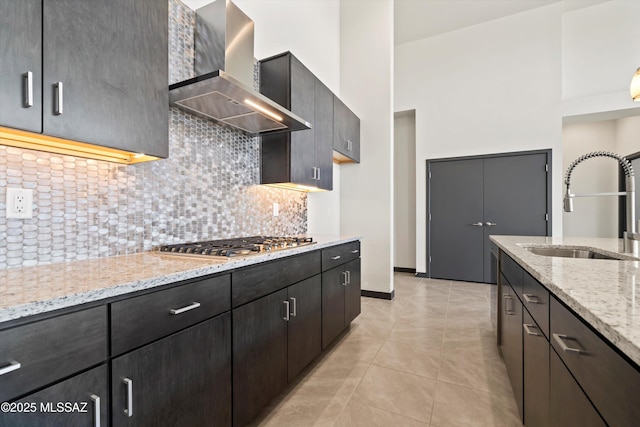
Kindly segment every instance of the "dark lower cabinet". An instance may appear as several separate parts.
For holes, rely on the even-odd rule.
[[[288,292],[286,288],[232,310],[233,325],[233,426],[245,426],[276,396],[286,387],[288,380],[287,344],[288,340],[287,313]]]
[[[290,313],[288,327],[288,381],[293,380],[322,350],[321,328],[321,305],[322,301],[321,294],[321,276],[317,275],[287,288],[290,306]]]
[[[114,359],[112,363],[111,385],[112,389],[112,423],[113,427],[126,426],[231,426],[231,330],[230,313],[227,312]]]
[[[347,279],[347,284],[345,288],[345,327],[349,325],[361,312],[361,259],[359,258],[349,262],[345,266],[345,270],[348,274]]]
[[[523,412],[523,336],[522,334],[523,328],[522,304],[508,282],[501,276],[499,280],[501,280],[502,315],[501,319],[501,350],[508,373],[520,415],[522,420]]]
[[[543,333],[527,310],[523,310],[523,376],[524,424],[528,427],[549,427],[549,344]]]
[[[16,427],[46,426],[75,427],[104,426],[108,425],[109,394],[107,365],[100,366],[75,376],[10,404],[9,411],[0,411],[0,425]]]
[[[553,427],[565,427],[569,426],[592,427],[606,426],[606,424],[602,419],[569,371],[565,366],[554,350],[550,350],[550,421],[549,425]]]
[[[343,266],[339,266],[322,273],[322,348],[325,349],[340,333],[345,327],[345,278]]]

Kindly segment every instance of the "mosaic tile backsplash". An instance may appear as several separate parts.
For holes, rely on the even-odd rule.
[[[196,117],[172,107],[169,119],[169,136],[170,154],[169,159],[128,166],[93,160],[0,146],[0,269],[135,253],[153,249],[162,244],[262,234],[304,234],[307,228],[307,194],[259,185],[259,139]],[[193,77],[195,13],[177,0],[169,0],[170,15],[169,30],[170,83]],[[7,186],[34,189],[34,219],[7,219],[5,202]],[[272,217],[272,203],[279,203],[279,216]]]

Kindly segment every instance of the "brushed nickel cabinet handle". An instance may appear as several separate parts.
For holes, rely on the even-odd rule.
[[[178,315],[188,311],[193,310],[198,308],[202,305],[201,304],[197,302],[193,302],[193,303],[187,306],[177,309],[171,309],[169,310],[172,315]]]
[[[11,361],[8,365],[2,368],[0,368],[0,375],[3,375],[17,370],[21,368],[21,363],[15,361]]]
[[[101,402],[100,397],[94,394],[91,394],[91,398],[94,403],[94,427],[100,427],[101,423],[100,402]]]
[[[351,279],[350,270],[348,270],[344,273],[346,273],[347,281],[347,285],[351,284]]]
[[[359,251],[357,248],[356,250],[352,250],[351,252],[352,254],[356,254],[360,252]]]
[[[283,301],[283,303],[285,306],[285,315],[283,318],[284,320],[288,322],[290,319],[290,305],[289,301]]]
[[[33,73],[30,71],[28,71],[23,74],[23,105],[26,109],[33,106]]]
[[[530,329],[533,328],[538,329],[537,327],[531,324],[523,324],[523,326],[524,330],[527,335],[535,336],[539,336],[542,334],[535,332],[534,332]]]
[[[523,296],[526,302],[532,304],[541,304],[541,302],[538,298],[538,297],[532,294],[523,294]]]
[[[290,297],[290,299],[292,303],[292,307],[293,307],[291,315],[294,317],[298,316],[297,315],[297,303],[296,298],[292,297]]]
[[[554,333],[555,334],[552,334],[554,339],[560,346],[563,351],[566,352],[579,353],[577,354],[583,353],[583,350],[573,347],[569,347],[564,341],[565,338],[569,338],[567,335]]]
[[[128,378],[124,378],[123,381],[127,388],[127,406],[124,411],[124,412],[128,417],[132,417],[133,413],[133,382],[132,380]]]
[[[348,272],[344,271],[341,273],[343,277],[343,280],[341,284],[346,287],[348,283],[347,280],[347,273]]]
[[[57,115],[62,115],[63,113],[63,84],[62,82],[58,82],[54,84],[55,93],[54,91],[54,95],[55,105],[54,114]]]
[[[337,260],[341,258],[341,256],[339,255],[335,255],[337,256],[333,256],[332,255],[331,260]]]

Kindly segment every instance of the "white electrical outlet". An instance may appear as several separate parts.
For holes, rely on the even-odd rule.
[[[6,218],[13,218],[28,219],[33,217],[32,207],[33,201],[33,189],[7,188],[6,191]]]
[[[279,216],[279,204],[277,203],[273,203],[273,215],[274,217]]]

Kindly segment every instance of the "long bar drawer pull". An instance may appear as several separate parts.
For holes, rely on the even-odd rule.
[[[339,255],[335,255],[337,256],[333,256],[332,255],[331,260],[337,260],[341,258],[341,256]]]
[[[94,426],[96,427],[100,427],[101,422],[100,405],[100,397],[94,394],[91,394],[91,398],[94,403]]]
[[[569,352],[578,353],[578,354],[583,353],[583,350],[579,349],[580,348],[571,347],[567,346],[565,342],[564,341],[565,338],[568,338],[567,335],[554,333],[553,337],[560,346],[563,351],[565,352]]]
[[[33,106],[33,73],[30,71],[28,71],[23,74],[23,91],[24,89],[23,98],[23,107],[28,108]]]
[[[541,302],[538,297],[532,294],[523,294],[523,296],[526,302],[532,304],[541,304]]]
[[[127,387],[127,406],[124,411],[124,412],[128,417],[132,417],[133,413],[133,382],[132,380],[128,378],[124,378],[123,381],[124,383]]]
[[[524,328],[526,334],[532,336],[541,336],[541,334],[536,332],[534,332],[530,329],[533,328],[538,329],[537,327],[531,324],[523,324],[523,328]]]
[[[291,315],[294,317],[298,316],[297,315],[297,302],[295,297],[290,297],[290,299],[292,303],[293,308],[292,309]]]
[[[197,302],[193,302],[192,304],[178,309],[170,309],[170,313],[173,315],[178,315],[183,313],[200,307],[202,305],[201,304]]]
[[[21,363],[15,361],[11,361],[6,367],[0,368],[0,375],[3,375],[13,371],[15,371],[21,368]]]
[[[58,82],[53,85],[55,90],[54,96],[55,102],[54,116],[55,115],[62,115],[63,113],[63,84],[62,82]]]

